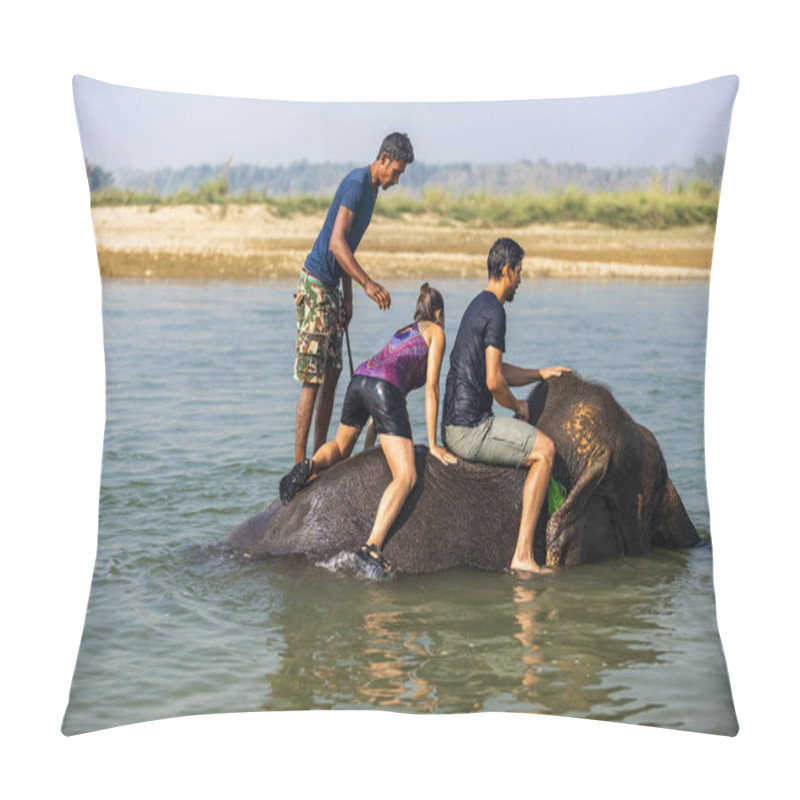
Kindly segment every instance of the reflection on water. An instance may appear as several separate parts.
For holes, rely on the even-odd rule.
[[[726,734],[738,729],[716,622],[710,543],[689,552],[662,552],[530,578],[462,571],[370,581],[354,569],[351,554],[320,567],[294,560],[254,561],[221,550],[213,543],[276,496],[279,477],[291,466],[296,385],[291,378],[294,326],[291,283],[180,285],[106,281],[103,286],[107,385],[107,416],[100,501],[100,538],[88,612],[63,730],[68,734],[177,715],[279,709],[381,709],[420,713],[507,711],[568,715]],[[685,506],[706,540],[709,536],[702,433],[707,285],[532,281],[509,308],[509,360],[515,363],[566,363],[608,384],[625,408],[656,433]],[[391,312],[381,316],[358,302],[351,332],[355,362],[407,320],[419,285],[395,287]],[[462,281],[441,281],[453,340],[455,322],[480,285]],[[424,399],[421,392],[408,403],[413,430],[424,431]]]
[[[294,592],[272,622],[280,627],[283,643],[279,667],[266,675],[270,693],[262,708],[377,708],[422,712],[523,711],[623,721],[732,734],[736,728],[721,648],[712,646],[693,656],[692,647],[716,633],[712,605],[703,602],[691,574],[710,555],[701,551],[672,553],[615,562],[613,572],[604,564],[536,579],[458,572],[428,578],[402,575],[387,584],[371,585],[350,575],[313,575],[317,570],[299,564],[297,579],[313,584],[313,601],[303,592]],[[691,678],[697,658],[717,676],[704,685],[702,696]],[[691,701],[682,697],[681,675],[689,676]]]

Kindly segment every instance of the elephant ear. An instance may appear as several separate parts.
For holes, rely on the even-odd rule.
[[[662,496],[653,516],[653,531],[652,546],[675,548],[691,547],[697,545],[700,540],[696,530],[687,513],[680,497],[671,480],[667,478]]]

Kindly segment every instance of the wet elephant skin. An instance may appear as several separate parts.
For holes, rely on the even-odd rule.
[[[554,440],[557,454],[553,474],[569,491],[565,503],[548,521],[542,513],[533,546],[536,561],[553,566],[576,565],[623,555],[644,554],[652,547],[690,547],[700,540],[669,478],[661,450],[653,435],[631,418],[604,387],[585,381],[572,373],[538,384],[528,397],[532,423]],[[527,470],[466,463],[446,466],[428,455],[427,447],[416,447],[417,483],[392,529],[383,550],[395,569],[416,573],[464,567],[495,571],[507,568],[515,546],[521,511],[522,490]],[[256,557],[301,556],[316,562],[359,547],[368,537],[382,492],[390,480],[390,473],[379,447],[339,463],[311,482],[285,506],[276,499],[266,510],[233,529],[223,544]]]

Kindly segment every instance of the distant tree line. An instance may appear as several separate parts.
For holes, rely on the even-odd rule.
[[[112,187],[115,183],[113,175],[100,167],[90,164],[87,159],[85,162],[87,175],[90,191],[93,194]]]
[[[443,224],[456,222],[474,225],[524,226],[536,223],[594,223],[615,227],[661,229],[669,227],[716,223],[723,164],[721,156],[709,162],[699,159],[691,170],[673,167],[662,170],[606,170],[576,165],[550,165],[546,162],[485,166],[467,164],[444,167],[416,165],[404,175],[403,183],[376,206],[375,215],[394,218],[418,214],[438,215]],[[261,203],[275,216],[324,213],[348,165],[295,165],[286,168],[232,167],[229,162],[219,167],[205,166],[155,172],[144,176],[143,188],[121,188],[106,170],[86,163],[93,205],[147,205],[154,208],[162,205]]]
[[[589,167],[582,164],[551,163],[545,160],[483,165],[467,163],[436,165],[415,162],[405,173],[396,192],[419,199],[424,191],[439,190],[457,197],[480,193],[502,197],[561,193],[569,190],[593,194],[644,191],[656,186],[667,192],[681,192],[694,183],[701,182],[719,190],[725,161],[721,154],[708,161],[699,157],[692,167],[672,166],[657,168],[611,168]],[[344,174],[357,164],[332,163],[314,164],[303,161],[284,166],[266,167],[249,164],[199,165],[151,171],[118,170],[115,176],[96,165],[86,164],[91,193],[112,189],[165,197],[198,192],[224,179],[226,195],[231,198],[241,197],[332,196]]]

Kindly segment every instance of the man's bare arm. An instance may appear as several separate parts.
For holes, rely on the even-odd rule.
[[[503,364],[501,350],[489,345],[486,349],[486,383],[495,400],[504,407],[514,411],[516,415],[524,420],[528,420],[528,410],[527,403],[516,398],[511,391],[505,375],[505,370],[508,365]]]
[[[562,366],[539,369],[531,369],[518,367],[512,364],[502,363],[502,369],[504,378],[509,386],[520,386],[547,379],[561,375],[564,372],[571,372],[571,369]]]
[[[389,293],[382,286],[371,279],[357,261],[345,238],[352,224],[354,215],[352,211],[344,206],[340,206],[334,225],[331,237],[330,250],[343,270],[354,280],[363,287],[367,295],[378,304],[380,308],[384,310],[390,307],[391,299]]]

